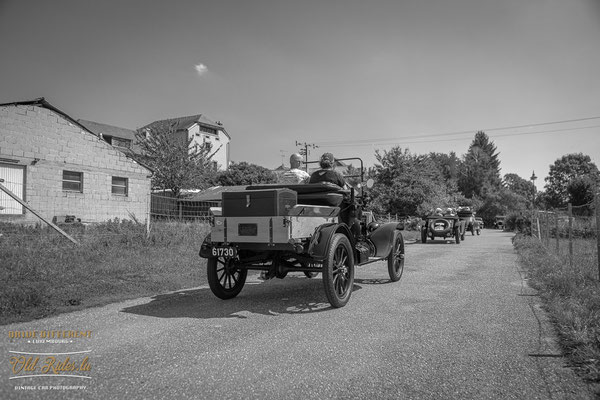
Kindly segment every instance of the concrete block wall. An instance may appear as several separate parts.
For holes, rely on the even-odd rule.
[[[51,219],[54,215],[74,215],[86,222],[102,222],[113,218],[130,219],[133,214],[140,221],[147,219],[150,203],[150,171],[127,157],[121,152],[91,133],[52,110],[35,105],[13,105],[0,107],[0,163],[9,161],[25,167],[25,201],[44,216]],[[62,187],[63,170],[83,172],[83,192],[64,191]],[[128,196],[111,194],[112,176],[128,178]],[[27,210],[24,215],[0,215],[0,221],[7,220],[25,222],[38,222],[38,218]]]

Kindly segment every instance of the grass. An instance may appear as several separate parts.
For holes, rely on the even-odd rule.
[[[0,224],[0,258],[2,265],[0,272],[0,321],[4,324],[46,317],[55,314],[178,289],[197,286],[206,282],[204,262],[198,255],[200,244],[209,229],[208,225],[198,223],[160,222],[153,224],[150,236],[146,237],[145,226],[127,221],[114,221],[92,227],[70,226],[67,232],[80,242],[79,247],[47,228],[22,227],[6,224]]]
[[[553,242],[547,250],[536,238],[517,234],[514,240],[514,244],[523,264],[528,270],[531,284],[540,294],[557,330],[563,350],[579,374],[588,381],[600,383],[600,283],[598,275],[596,240],[578,240],[574,247],[573,266],[569,263],[567,244],[561,240],[559,255],[553,254]]]
[[[164,292],[198,286],[206,283],[205,261],[198,256],[200,245],[210,227],[203,223],[154,222],[148,238],[145,226],[134,222],[117,220],[88,227],[72,226],[63,228],[81,244],[75,245],[51,229],[36,227],[26,227],[0,223],[0,259],[3,263],[0,272],[0,324],[26,321],[56,314]],[[403,231],[405,241],[414,240],[419,236],[417,231]]]

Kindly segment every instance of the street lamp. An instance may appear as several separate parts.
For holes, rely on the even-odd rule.
[[[532,212],[534,209],[535,196],[536,192],[535,181],[537,178],[534,171],[533,170],[532,176],[530,177],[530,181],[531,179],[533,185],[532,202],[532,208],[531,206]]]

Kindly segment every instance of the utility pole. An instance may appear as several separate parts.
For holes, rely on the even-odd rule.
[[[305,169],[308,173],[308,160],[309,148],[313,148],[314,149],[319,147],[317,145],[304,142],[300,142],[296,141],[295,145],[300,147],[300,154],[304,156],[305,160]]]

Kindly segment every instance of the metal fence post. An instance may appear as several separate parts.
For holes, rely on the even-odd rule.
[[[595,209],[594,211],[596,219],[596,232],[597,250],[597,254],[596,254],[598,262],[598,278],[600,281],[600,193],[596,193],[595,196]]]
[[[559,227],[558,220],[559,219],[558,215],[558,211],[556,211],[554,212],[555,218],[555,229],[556,249],[556,254],[559,255],[560,255],[560,240],[559,235],[560,235],[559,231]]]
[[[573,265],[573,242],[572,231],[573,223],[572,204],[568,202],[568,229],[569,251],[569,259],[570,267],[574,266]]]

